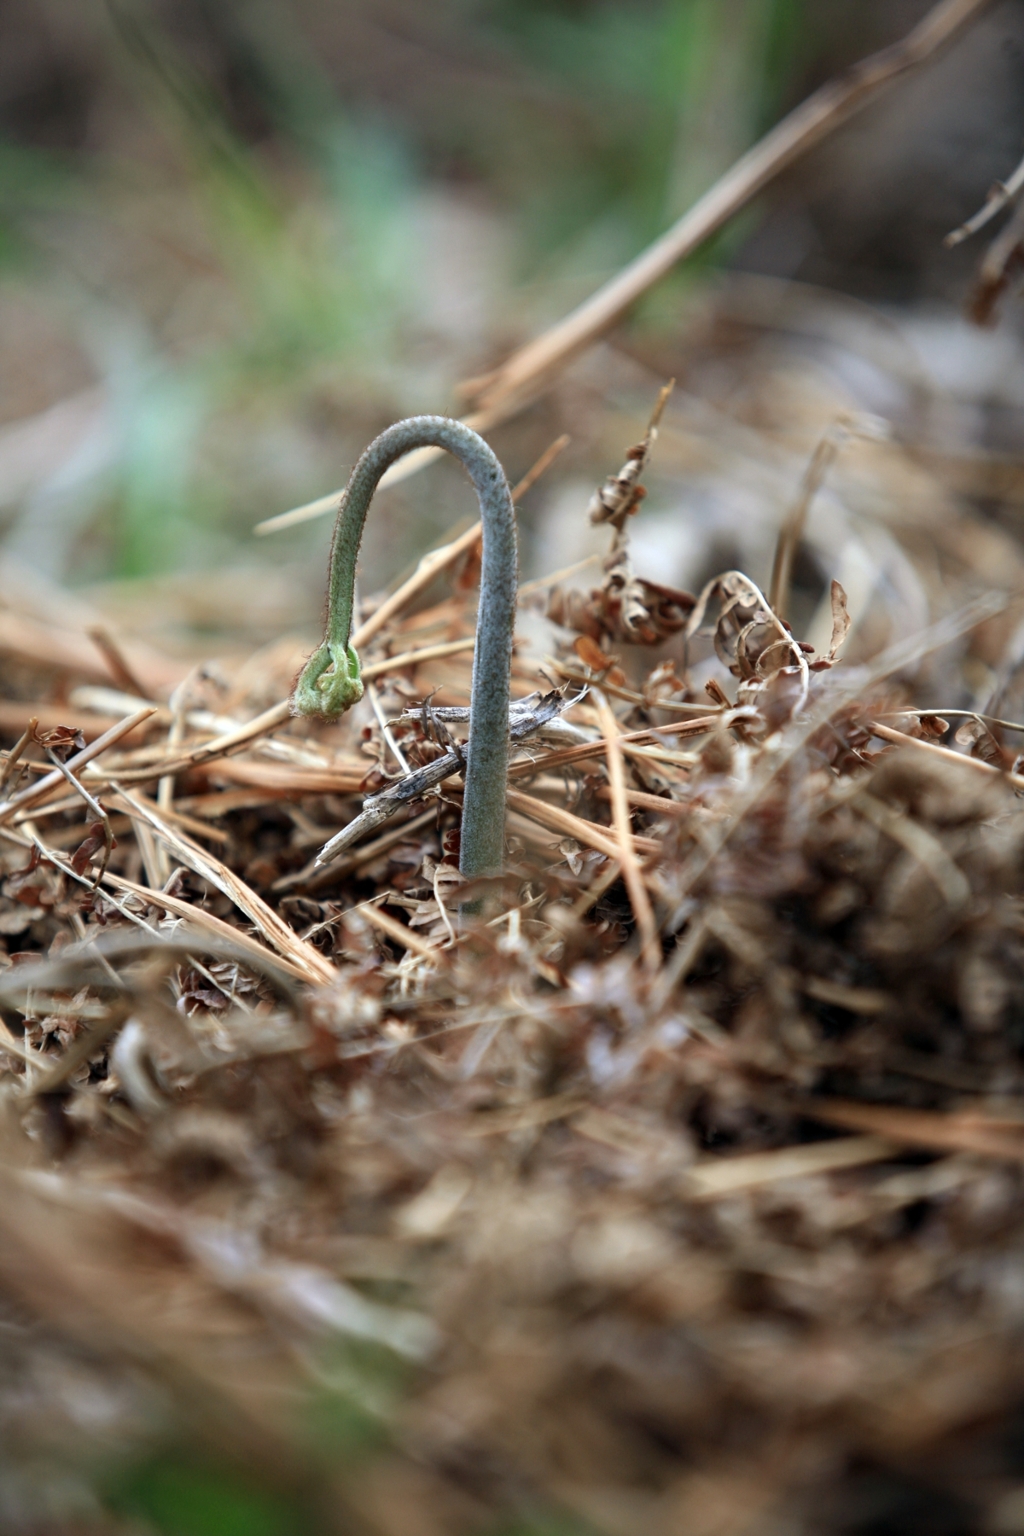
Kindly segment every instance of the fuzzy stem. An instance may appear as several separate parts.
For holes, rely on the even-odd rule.
[[[339,507],[332,543],[325,638],[300,674],[292,701],[296,713],[335,719],[363,695],[358,658],[350,645],[355,567],[368,507],[380,478],[393,463],[413,449],[431,445],[448,451],[463,463],[477,491],[483,528],[482,567],[470,711],[470,726],[460,847],[460,871],[466,879],[498,875],[503,863],[505,799],[509,745],[510,666],[518,571],[515,514],[504,472],[494,453],[477,433],[457,420],[436,416],[411,417],[390,427],[369,445],[355,466]]]

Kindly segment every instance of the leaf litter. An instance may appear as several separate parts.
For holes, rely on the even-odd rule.
[[[600,584],[591,591],[533,582],[523,597],[559,626],[545,664],[515,653],[505,874],[485,916],[459,922],[458,832],[474,613],[465,573],[434,607],[413,612],[393,596],[364,627],[374,694],[332,728],[296,722],[250,666],[249,696],[208,672],[165,705],[124,695],[129,718],[105,731],[54,717],[46,666],[0,771],[0,1089],[4,1098],[0,1286],[13,1344],[0,1374],[0,1414],[18,1454],[39,1460],[60,1430],[96,1455],[144,1446],[179,1423],[268,1483],[315,1488],[320,1527],[389,1533],[482,1531],[557,1509],[569,1529],[632,1533],[856,1530],[867,1479],[926,1511],[944,1499],[984,1530],[1013,1475],[998,1459],[1024,1365],[1024,1035],[1024,820],[1011,723],[958,708],[973,635],[1000,607],[986,596],[852,666],[846,594],[831,582],[832,640],[818,655],[743,571],[725,570],[693,597],[635,575],[628,539],[667,391],[646,434],[590,506],[612,534]],[[326,1397],[347,1404],[360,1452],[311,1444],[300,1405]],[[926,657],[945,697],[915,700],[915,667]],[[418,601],[436,556],[407,585]]]

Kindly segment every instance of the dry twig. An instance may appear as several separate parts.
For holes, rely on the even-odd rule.
[[[575,356],[616,324],[642,295],[699,248],[789,166],[903,76],[930,60],[983,11],[989,0],[940,0],[903,40],[861,61],[844,75],[823,86],[773,128],[745,154],[670,229],[562,321],[515,352],[475,388],[476,408],[464,421],[479,432],[486,432],[522,409]],[[258,524],[257,532],[267,533],[335,510],[340,490]],[[425,449],[397,464],[381,484],[395,483],[437,459],[437,451]]]

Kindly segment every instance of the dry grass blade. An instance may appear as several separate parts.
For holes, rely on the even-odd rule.
[[[891,995],[879,989],[856,987],[822,977],[806,976],[800,984],[805,996],[846,1009],[850,1013],[867,1015],[883,1013],[893,1005]]]
[[[880,425],[873,420],[842,412],[829,426],[819,441],[806,468],[795,504],[784,520],[778,535],[768,596],[770,607],[782,620],[788,617],[793,566],[803,537],[810,508],[822,486],[828,472],[846,441],[852,436],[866,436],[876,438],[880,435]]]
[[[690,769],[699,761],[699,754],[676,752],[666,748],[640,746],[620,738],[620,749],[625,756],[641,763],[662,764]]]
[[[38,716],[33,716],[12,749],[4,755],[3,761],[0,765],[0,791],[4,788],[26,748],[33,739],[39,723]]]
[[[201,746],[168,761],[161,761],[148,768],[138,770],[128,769],[119,772],[119,778],[126,783],[133,783],[169,774],[175,774],[216,760],[275,730],[289,720],[291,711],[287,700],[271,707],[245,725],[217,737]]]
[[[96,644],[81,630],[71,629],[2,607],[0,611],[0,654],[11,654],[33,666],[46,665],[74,677],[81,677],[108,684],[115,680],[108,660]],[[181,664],[164,658],[154,651],[139,655],[140,669],[149,679],[147,694],[178,682],[184,670]]]
[[[472,1127],[472,1135],[482,1137],[519,1132],[552,1124],[558,1121],[567,1119],[584,1107],[586,1101],[577,1092],[566,1092],[537,1100],[527,1105],[507,1110],[496,1110],[480,1116],[479,1123]]]
[[[655,970],[660,966],[661,953],[656,922],[635,850],[627,800],[622,756],[618,741],[618,724],[606,701],[598,690],[594,690],[593,696],[604,738],[610,783],[610,793],[618,852],[618,858],[636,921],[641,943],[641,961],[648,970]]]
[[[428,943],[413,932],[406,926],[370,903],[357,909],[363,917],[387,937],[403,948],[435,963],[444,963],[446,957],[439,948]]]
[[[593,880],[577,899],[571,910],[574,919],[581,920],[621,876],[621,867],[617,860],[608,859],[603,872],[597,879]]]
[[[361,674],[364,680],[370,680],[422,664],[428,661],[473,651],[475,647],[475,636],[469,636],[461,639],[400,653],[362,667]]]
[[[803,1113],[821,1122],[882,1137],[895,1143],[946,1152],[964,1152],[984,1157],[1019,1162],[1024,1161],[1024,1122],[986,1124],[984,1116],[952,1113],[948,1114],[900,1107],[837,1100],[812,1100],[800,1106]]]
[[[62,767],[46,775],[31,786],[21,791],[0,806],[0,824],[9,821],[15,813],[39,804],[65,782],[64,768],[73,774],[128,735],[152,717],[157,712],[151,707],[147,707],[121,721],[69,759]]]
[[[982,229],[1004,208],[1014,201],[1024,189],[1024,159],[1022,159],[1006,182],[996,182],[991,189],[982,208],[963,224],[946,236],[944,243],[948,248],[956,246]]]
[[[619,684],[610,684],[605,677],[597,678],[591,673],[585,672],[554,659],[549,659],[547,664],[558,676],[586,687],[600,679],[602,690],[609,695],[645,708],[652,708],[671,713],[707,713],[707,705],[673,700],[649,700],[635,690]]]
[[[610,830],[536,798],[510,789],[507,796],[509,806],[523,815],[552,829],[574,838],[618,863],[621,851],[617,839],[610,834]],[[655,840],[633,834],[632,843],[636,851],[652,858],[661,854],[661,845]],[[660,887],[652,875],[645,873],[644,880],[659,893]]]
[[[1024,776],[1004,771],[994,765],[977,758],[907,734],[874,720],[871,727],[873,733],[883,740],[895,745],[921,751],[933,757],[992,776],[1001,777],[1017,788],[1024,788]]]
[[[105,625],[93,625],[86,630],[89,637],[103,654],[117,687],[138,699],[147,700],[149,695],[136,675],[113,635]]]
[[[137,896],[151,906],[160,908],[181,918],[187,927],[200,936],[206,934],[233,946],[240,956],[258,960],[262,966],[269,965],[280,968],[297,980],[310,981],[308,969],[284,955],[268,950],[249,934],[231,925],[199,905],[161,891],[152,889],[107,871],[102,878],[102,883],[120,891]]]
[[[296,767],[290,765],[230,758],[217,761],[210,776],[215,782],[237,784],[267,791],[271,795],[291,797],[313,794],[330,794],[345,795],[357,793],[362,788],[372,764],[365,759],[351,766],[340,764],[324,769]],[[123,782],[122,774],[117,775],[119,782]]]
[[[558,768],[604,754],[604,739],[565,748],[531,758],[513,762],[509,770],[510,777],[526,777],[554,768]],[[622,733],[619,738],[620,744],[628,744],[653,738],[657,742],[665,734],[687,737],[705,734],[715,729],[721,722],[722,711],[707,715],[694,720]]]
[[[712,1200],[787,1179],[802,1178],[891,1159],[898,1150],[900,1144],[873,1134],[775,1149],[769,1151],[708,1160],[687,1170],[683,1185],[690,1199],[699,1201]]]
[[[56,766],[96,819],[96,823],[102,830],[104,851],[99,871],[100,875],[106,868],[114,845],[114,837],[109,816],[104,808],[84,787],[74,775],[69,767],[58,758],[52,750],[47,753]]]
[[[657,814],[683,819],[691,816],[691,808],[666,796],[661,796],[625,787],[623,793],[627,804]],[[598,799],[614,804],[613,790],[609,787],[601,787],[596,792]]]
[[[137,801],[118,785],[114,785],[127,813],[145,822],[172,854],[184,865],[226,895],[249,919],[273,948],[300,969],[307,980],[315,984],[327,984],[336,978],[336,969],[313,946],[300,939],[272,908],[237,875],[219,860],[176,832],[150,807]]]
[[[601,562],[602,557],[596,552],[544,576],[520,583],[517,593],[520,599],[536,591],[545,591],[569,577],[577,574]]]
[[[176,808],[164,814],[166,819],[200,837],[223,844],[231,840],[228,832],[209,821],[203,821]],[[57,801],[49,801],[43,806],[18,813],[12,820],[13,826],[17,827],[29,822],[62,815],[80,804],[82,799],[80,793]],[[49,839],[52,846],[57,847],[67,846],[77,838],[81,837],[82,830],[80,826],[66,826],[52,831]],[[129,818],[121,817],[111,821],[111,827],[116,834],[131,825]]]
[[[408,763],[392,732],[381,704],[379,694],[371,683],[365,689],[380,731],[382,741],[396,762],[401,773],[407,776],[411,771]],[[384,762],[382,757],[381,768],[384,772]]]

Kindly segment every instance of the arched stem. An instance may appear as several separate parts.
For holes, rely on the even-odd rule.
[[[363,695],[358,658],[350,646],[355,568],[368,507],[380,478],[394,462],[413,449],[428,446],[444,448],[463,463],[477,492],[483,529],[482,568],[470,711],[470,726],[460,847],[460,870],[465,878],[481,878],[499,874],[503,863],[505,800],[509,744],[510,667],[518,572],[514,508],[502,466],[482,437],[459,421],[439,416],[418,416],[394,424],[370,444],[356,464],[341,501],[332,542],[325,638],[299,676],[292,702],[295,713],[335,719]]]

